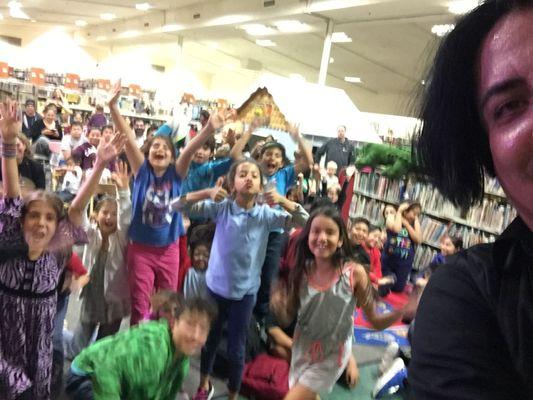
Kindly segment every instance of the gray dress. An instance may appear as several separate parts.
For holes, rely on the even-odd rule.
[[[297,384],[302,384],[317,393],[330,392],[347,365],[351,354],[353,333],[353,315],[356,305],[351,277],[353,264],[346,264],[337,280],[328,288],[320,289],[314,287],[307,281],[302,284],[300,295],[300,304],[294,338],[289,379],[290,388]]]

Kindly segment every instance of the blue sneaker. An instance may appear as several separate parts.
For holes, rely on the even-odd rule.
[[[407,370],[405,366],[404,361],[400,358],[396,358],[388,370],[383,373],[383,374],[377,381],[372,392],[373,398],[378,399],[387,394],[391,394],[396,393],[399,389],[404,387],[404,382],[407,377]]]

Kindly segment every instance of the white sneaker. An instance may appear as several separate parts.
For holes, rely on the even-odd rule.
[[[407,370],[405,366],[404,361],[400,358],[396,358],[390,367],[377,381],[372,392],[373,398],[378,399],[387,394],[391,394],[396,393],[399,389],[404,387],[404,382],[407,377]]]
[[[399,351],[399,347],[398,343],[394,341],[395,342],[390,342],[385,351],[382,357],[381,362],[379,368],[379,373],[382,374],[391,366],[394,360],[397,356]]]

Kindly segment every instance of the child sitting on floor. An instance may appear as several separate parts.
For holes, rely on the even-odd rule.
[[[192,298],[184,301],[183,305],[176,308],[173,323],[169,326],[167,320],[151,321],[100,341],[82,351],[73,361],[67,380],[66,393],[73,399],[116,399],[141,400],[174,399],[180,389],[189,370],[189,357],[199,350],[205,343],[210,327],[216,313],[211,303],[199,298]]]
[[[183,289],[184,298],[195,297],[201,297],[209,300],[208,291],[206,281],[206,274],[215,228],[213,224],[197,225],[193,230],[190,239],[189,251],[192,265],[186,273]]]

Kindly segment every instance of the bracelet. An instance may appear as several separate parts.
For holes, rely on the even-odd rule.
[[[1,142],[0,145],[0,154],[2,158],[14,158],[16,157],[17,149],[16,143],[7,143]]]

